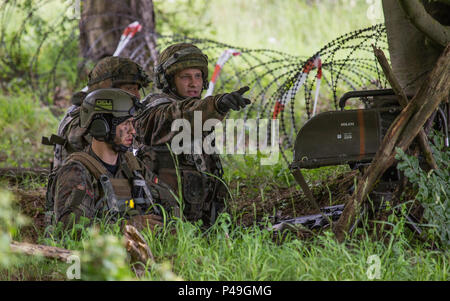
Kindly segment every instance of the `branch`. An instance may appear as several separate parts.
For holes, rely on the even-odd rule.
[[[415,27],[436,43],[444,47],[450,42],[450,27],[442,25],[431,16],[427,12],[424,7],[419,0],[399,0],[401,6]],[[446,4],[450,1],[445,1]]]
[[[385,56],[384,52],[380,49],[373,46],[375,56],[380,64],[386,77],[395,93],[398,97],[399,103],[404,107],[406,107],[408,103],[408,99],[401,86],[394,74]],[[423,129],[421,129],[419,133],[418,138],[419,144],[425,156],[427,162],[432,169],[438,169],[437,165],[428,142],[428,139]]]
[[[10,243],[10,247],[11,251],[15,253],[19,253],[29,255],[41,255],[47,258],[56,259],[62,261],[67,262],[68,257],[74,254],[72,251],[66,249],[55,247],[43,245],[38,245],[29,243],[13,241]]]
[[[395,161],[395,148],[398,147],[403,150],[407,149],[412,141],[418,134],[426,121],[441,102],[448,97],[450,90],[450,48],[449,43],[437,61],[435,66],[414,97],[402,111],[395,120],[384,137],[381,145],[368,169],[366,171],[359,182],[351,201],[348,202],[338,222],[334,224],[333,229],[338,241],[343,241],[346,233],[355,220],[355,216],[359,214],[359,210],[365,198],[370,192],[379,178]]]
[[[450,0],[434,0],[434,1],[449,5],[450,5]]]
[[[29,168],[11,167],[7,167],[5,168],[0,168],[0,178],[24,178],[28,176],[33,176],[42,178],[46,178],[49,174],[49,170],[45,168],[37,167],[39,168]]]

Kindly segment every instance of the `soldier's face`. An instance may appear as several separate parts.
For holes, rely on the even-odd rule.
[[[139,99],[140,99],[139,85],[135,84],[122,84],[117,86],[118,88],[126,91],[134,95]]]
[[[136,132],[134,125],[134,118],[130,118],[116,126],[116,133],[114,141],[117,144],[121,144],[127,147],[131,147],[131,146],[133,142],[133,137],[135,136]]]
[[[200,97],[203,85],[203,80],[202,73],[200,69],[193,68],[189,68],[183,70],[176,73],[174,77],[174,83],[178,94],[183,97]]]

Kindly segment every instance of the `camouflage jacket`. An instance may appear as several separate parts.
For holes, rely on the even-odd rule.
[[[54,210],[56,222],[60,221],[64,224],[70,226],[73,222],[72,218],[74,217],[76,222],[83,216],[91,220],[95,217],[99,217],[106,211],[107,203],[104,197],[105,195],[101,184],[89,170],[85,165],[78,161],[68,158],[58,170],[56,176],[53,187],[49,190],[53,193],[54,205]],[[150,190],[154,201],[162,205],[165,209],[169,210],[175,206],[175,202],[167,186],[146,169],[142,168],[142,174]],[[126,171],[126,161],[125,154],[119,152],[118,167],[114,175],[107,169],[107,176],[111,179],[128,179]],[[130,215],[124,216],[126,218],[132,215],[139,214],[147,214],[144,207],[137,206],[131,206],[136,210],[130,211]],[[87,153],[100,162],[102,162],[89,146]],[[143,162],[137,161],[141,166]],[[133,189],[130,183],[130,190]]]
[[[216,106],[217,100],[226,94],[207,97],[203,99],[195,98],[187,98],[183,99],[172,94],[149,94],[144,100],[145,107],[137,119],[136,128],[140,145],[137,156],[143,161],[147,168],[153,171],[179,195],[177,171],[175,165],[175,161],[167,147],[179,132],[171,130],[173,121],[180,119],[186,119],[191,124],[191,133],[193,133],[195,111],[202,111],[201,127],[207,119],[223,120],[225,115],[219,112]],[[207,174],[212,174],[221,179],[222,174],[222,168],[219,156],[215,154],[210,155],[204,154],[198,155],[181,154],[177,156],[182,191],[181,195],[185,205],[183,213],[187,219],[193,221],[202,219],[206,225],[213,223],[217,213],[223,209],[226,195],[226,189],[220,180]],[[204,137],[209,133],[203,132]]]

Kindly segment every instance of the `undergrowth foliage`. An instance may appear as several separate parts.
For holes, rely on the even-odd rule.
[[[0,131],[2,134],[0,138],[0,167],[40,167],[38,166],[46,167],[50,165],[50,159],[52,156],[52,148],[41,144],[41,136],[49,134],[57,128],[58,121],[50,112],[48,107],[42,107],[37,100],[33,97],[32,93],[24,92],[19,94],[6,96],[0,95]]]
[[[89,232],[90,239],[84,242],[83,243],[84,250],[81,257],[81,276],[83,280],[132,280],[132,274],[129,266],[126,260],[127,258],[127,254],[122,241],[117,237],[111,234],[103,234],[96,228],[91,228]]]
[[[12,194],[0,187],[0,269],[11,265],[14,261],[10,248],[11,239],[18,231],[19,227],[25,225],[28,221],[23,215],[19,214],[18,210],[13,205],[14,200]]]
[[[433,143],[430,144],[435,159],[439,169],[431,170],[427,173],[420,168],[419,161],[417,157],[407,155],[401,149],[397,148],[396,160],[400,160],[398,167],[404,174],[417,190],[416,200],[424,207],[424,217],[432,227],[432,231],[441,241],[447,248],[450,244],[450,153],[450,149],[444,146],[444,139],[443,135],[435,133],[431,135]]]

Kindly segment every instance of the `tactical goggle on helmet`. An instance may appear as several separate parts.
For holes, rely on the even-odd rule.
[[[159,65],[154,68],[155,80],[155,84],[158,89],[161,89],[166,92],[170,89],[170,82],[175,73],[182,70],[190,68],[197,68],[202,71],[203,81],[203,89],[207,89],[209,84],[208,79],[208,57],[200,49],[193,45],[185,44],[176,44],[169,47],[161,53],[160,58],[162,58]],[[183,45],[187,45],[185,47],[175,52],[166,59],[164,59],[166,52],[170,52],[172,47],[183,47]]]
[[[88,128],[92,136],[98,140],[105,141],[111,140],[115,134],[115,126],[132,117],[136,116],[137,111],[140,107],[139,100],[133,95],[123,90],[114,88],[110,88],[106,89],[98,89],[88,94],[81,105],[80,118],[80,126],[83,128]]]

